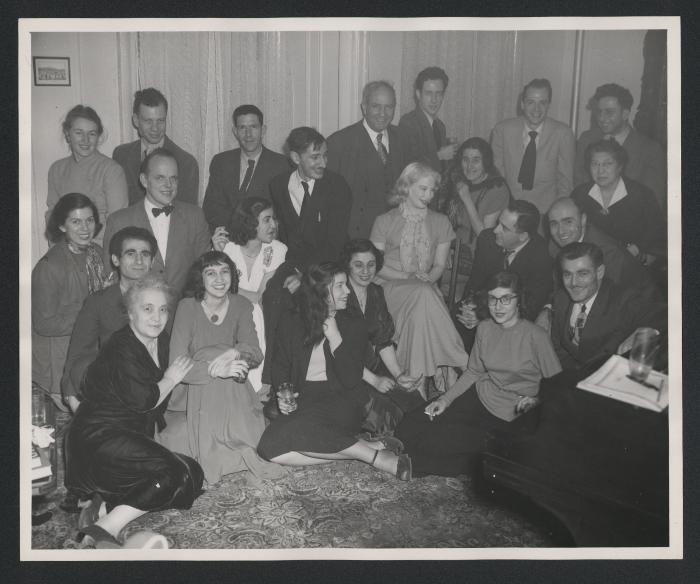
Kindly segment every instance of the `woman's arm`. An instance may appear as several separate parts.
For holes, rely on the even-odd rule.
[[[379,276],[387,280],[409,279],[413,275],[390,267],[385,264],[382,268],[377,274]],[[376,241],[371,241],[380,251],[385,252],[385,243]]]
[[[424,280],[433,283],[440,279],[445,269],[450,248],[451,242],[446,242],[438,244],[435,254],[435,257],[433,265],[430,271],[425,276]]]

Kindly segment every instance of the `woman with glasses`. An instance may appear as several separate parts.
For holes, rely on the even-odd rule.
[[[524,309],[523,290],[518,275],[507,271],[498,273],[487,281],[486,294],[481,294],[481,301],[486,300],[490,317],[479,324],[473,349],[467,369],[452,388],[422,409],[416,410],[407,415],[397,429],[396,435],[403,443],[412,460],[414,475],[432,474],[450,476],[473,472],[473,466],[488,431],[492,429],[508,430],[510,422],[537,404],[540,380],[561,372],[561,367],[548,334],[540,327],[522,317]]]

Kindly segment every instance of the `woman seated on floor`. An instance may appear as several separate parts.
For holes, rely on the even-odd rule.
[[[451,476],[472,472],[476,456],[482,451],[485,437],[490,429],[509,430],[509,423],[536,404],[541,379],[555,375],[562,370],[548,334],[538,326],[522,317],[524,310],[524,296],[519,277],[511,272],[499,272],[488,281],[486,299],[491,318],[483,321],[478,325],[474,346],[467,369],[452,388],[422,409],[413,411],[405,417],[395,432],[412,458],[415,473]]]
[[[85,498],[92,498],[91,504],[82,511],[79,525],[85,547],[117,548],[119,534],[128,523],[148,512],[172,508],[189,509],[201,491],[203,475],[200,465],[189,457],[171,451],[153,440],[155,425],[162,425],[162,415],[168,395],[194,365],[186,355],[177,356],[169,366],[169,337],[165,330],[173,295],[163,280],[148,276],[130,287],[124,298],[129,317],[129,324],[112,335],[86,373],[82,390],[84,397],[66,434],[66,486]]]
[[[181,418],[170,417],[167,428],[158,436],[158,441],[168,448],[191,456],[202,466],[206,482],[215,484],[225,475],[247,469],[260,478],[278,478],[286,473],[284,468],[261,459],[257,454],[256,447],[265,427],[262,405],[248,378],[250,372],[262,359],[253,318],[253,304],[238,293],[238,276],[236,266],[229,256],[219,251],[210,251],[202,255],[192,266],[184,297],[179,303],[175,316],[170,345],[170,355],[191,355],[195,366],[183,379],[187,393],[187,406],[184,424],[175,422]]]
[[[356,438],[364,418],[364,406],[368,398],[367,389],[362,379],[364,367],[363,360],[368,341],[367,331],[364,320],[345,315],[348,295],[347,277],[340,264],[327,262],[309,266],[303,275],[298,295],[298,311],[283,313],[278,329],[276,340],[277,346],[271,366],[273,387],[278,388],[283,382],[292,382],[298,394],[298,408],[292,412],[284,400],[278,401],[282,415],[275,418],[263,434],[257,449],[261,456],[276,463],[294,466],[326,463],[332,460],[357,460],[365,462],[402,480],[411,480],[411,464],[409,456],[392,453],[381,441],[370,442]]]
[[[392,201],[398,207],[376,218],[370,237],[373,244],[385,254],[383,268],[377,272],[377,280],[383,287],[388,308],[395,322],[398,360],[408,365],[408,373],[411,377],[434,376],[437,389],[442,392],[457,379],[453,367],[466,368],[468,356],[436,284],[444,271],[451,243],[456,236],[447,217],[428,208],[439,183],[439,174],[425,164],[414,162],[405,167],[396,183]],[[438,376],[438,368],[444,368]]]
[[[395,329],[392,317],[387,307],[382,287],[372,281],[383,265],[383,254],[368,239],[352,239],[344,247],[340,261],[347,273],[349,293],[346,311],[347,315],[364,320],[368,329],[369,345],[366,355],[363,379],[377,391],[370,391],[371,404],[363,427],[378,435],[391,433],[405,413],[424,403],[419,392],[415,391],[417,384],[423,379],[411,377],[399,363],[393,340]]]
[[[231,241],[229,241],[229,232],[223,227],[217,227],[212,238],[213,248],[224,252],[233,260],[239,271],[238,293],[253,302],[253,318],[260,348],[264,357],[266,353],[266,343],[264,321],[261,300],[267,285],[279,266],[284,263],[288,247],[276,239],[278,231],[271,201],[258,197],[248,197],[239,203],[235,209],[231,220],[230,233]],[[263,388],[262,378],[263,362],[257,367],[249,372],[249,380],[255,392],[260,392]]]

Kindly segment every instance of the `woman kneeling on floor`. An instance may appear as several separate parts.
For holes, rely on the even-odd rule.
[[[69,427],[66,439],[66,486],[93,502],[82,512],[79,526],[84,536],[82,542],[85,547],[120,548],[119,534],[128,523],[148,512],[172,508],[189,509],[201,490],[204,476],[200,465],[189,457],[172,452],[153,440],[155,425],[162,425],[162,415],[170,392],[192,368],[192,360],[185,356],[178,356],[169,367],[169,337],[165,331],[172,295],[167,285],[161,280],[149,276],[131,286],[124,296],[130,323],[113,334],[85,375],[82,390],[85,397]]]
[[[472,466],[483,447],[488,432],[493,429],[508,431],[513,420],[538,403],[540,379],[553,376],[562,370],[548,334],[540,327],[521,317],[524,310],[523,291],[518,276],[510,272],[500,272],[488,280],[486,300],[491,318],[480,323],[477,329],[476,338],[467,369],[452,388],[422,409],[415,410],[406,416],[397,428],[396,435],[404,444],[412,459],[415,474],[420,476],[428,474],[451,476],[474,472]]]
[[[303,275],[299,292],[298,311],[283,314],[277,333],[277,346],[272,363],[272,383],[277,390],[282,383],[291,382],[298,392],[298,408],[291,412],[283,400],[279,402],[282,415],[273,420],[261,437],[257,452],[264,458],[283,465],[300,466],[325,463],[334,460],[357,460],[365,462],[402,480],[411,480],[411,462],[409,457],[390,452],[381,441],[372,442],[356,439],[364,418],[364,405],[368,398],[367,387],[362,380],[364,367],[363,360],[368,341],[367,328],[362,319],[348,316],[345,312],[349,291],[343,266],[327,262],[310,266]]]

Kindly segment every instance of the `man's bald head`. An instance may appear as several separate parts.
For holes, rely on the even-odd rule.
[[[549,227],[552,238],[559,247],[563,247],[567,244],[580,241],[584,234],[586,223],[586,215],[578,207],[572,198],[567,197],[558,199],[553,203],[548,212]]]

